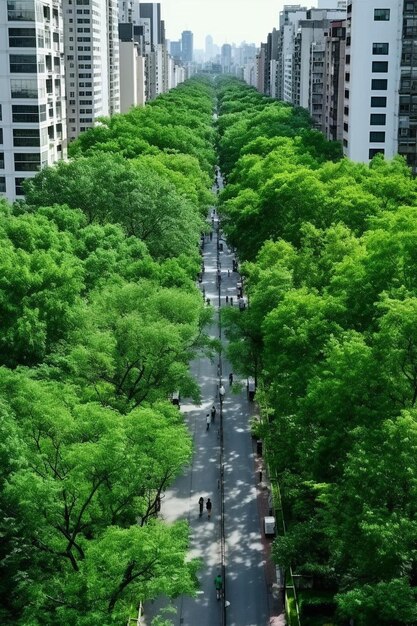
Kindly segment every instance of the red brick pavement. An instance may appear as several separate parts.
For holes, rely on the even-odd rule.
[[[265,537],[263,525],[264,517],[272,514],[270,508],[270,488],[263,458],[256,452],[257,444],[255,439],[253,439],[254,460],[254,468],[257,482],[257,500],[259,516],[261,539],[264,551],[265,564],[264,566],[266,583],[268,588],[270,616],[269,626],[284,626],[286,622],[282,602],[281,594],[277,587],[276,567],[272,558],[272,547],[273,539]],[[260,479],[262,472],[262,481]]]

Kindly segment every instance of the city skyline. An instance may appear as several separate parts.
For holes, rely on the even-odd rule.
[[[194,33],[194,49],[204,49],[206,35],[211,35],[215,43],[219,45],[226,43],[239,45],[244,41],[259,45],[266,37],[273,27],[278,28],[279,13],[288,0],[160,0],[161,12],[166,25],[166,34],[168,39],[174,41],[180,39],[182,31],[189,30]],[[305,5],[309,8],[317,5],[317,0],[304,1],[296,0],[301,4]]]

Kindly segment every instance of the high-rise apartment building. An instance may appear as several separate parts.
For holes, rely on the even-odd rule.
[[[132,106],[144,106],[146,97],[145,82],[145,57],[143,53],[143,29],[139,26],[135,26],[132,22],[119,25],[120,80],[120,107],[121,113],[125,113],[129,111]]]
[[[415,174],[417,174],[417,49],[416,45],[417,37],[417,0],[404,0],[402,20],[402,42],[399,90],[398,147],[398,153],[404,156]]]
[[[331,22],[330,32],[325,41],[324,74],[324,106],[322,127],[321,130],[329,140],[338,141],[342,142],[343,138],[343,127],[345,86],[346,25],[346,20]]]
[[[293,69],[294,39],[298,26],[298,22],[302,19],[306,19],[307,8],[300,5],[285,5],[279,17],[279,28],[280,34],[278,46],[277,62],[275,68],[277,75],[275,79],[277,97],[282,100],[289,102],[293,102]]]
[[[23,195],[22,182],[25,178],[31,177],[41,168],[66,157],[66,121],[64,71],[63,55],[64,50],[62,3],[56,0],[9,0],[0,3],[0,193],[12,201]]]
[[[118,19],[119,23],[129,23],[133,22],[134,0],[118,0]]]
[[[229,73],[231,72],[232,60],[232,48],[230,44],[223,44],[221,48],[221,61],[222,69],[223,73]]]
[[[119,53],[117,11],[116,0],[62,0],[64,11],[65,58],[65,71],[67,98],[67,119],[68,137],[71,141],[82,132],[92,127],[99,117],[108,116],[120,110],[119,69]]]
[[[177,61],[181,60],[182,51],[181,46],[181,41],[171,41],[170,44],[170,53],[173,58]]]
[[[205,61],[207,62],[212,60],[214,56],[213,39],[212,35],[207,35],[205,39]]]
[[[400,83],[403,25],[403,0],[349,0],[347,11],[345,82],[344,127],[343,145],[345,154],[355,161],[366,162],[379,152],[384,153],[386,157],[391,158],[397,153],[398,140],[399,90]]]
[[[182,59],[183,63],[191,63],[193,59],[193,33],[190,31],[183,31],[181,39],[182,43]]]
[[[107,0],[106,4],[107,14],[107,27],[108,49],[108,64],[109,86],[109,111],[110,115],[120,112],[120,68],[119,49],[118,26],[118,9],[117,0]]]
[[[144,20],[148,20],[150,28],[150,42],[151,46],[155,46],[159,44],[165,44],[165,38],[164,27],[161,18],[161,10],[160,3],[151,3],[139,2],[139,12],[140,24]]]

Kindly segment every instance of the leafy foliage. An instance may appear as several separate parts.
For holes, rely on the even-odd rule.
[[[199,561],[188,557],[189,530],[186,521],[168,525],[157,516],[166,489],[191,459],[192,443],[181,414],[168,400],[176,389],[198,401],[199,388],[189,371],[189,362],[200,350],[209,354],[213,346],[204,331],[211,312],[203,303],[195,279],[200,266],[198,246],[207,206],[213,201],[210,189],[214,163],[213,88],[206,80],[193,80],[147,107],[114,117],[82,135],[70,148],[74,159],[43,170],[26,184],[26,200],[12,206],[0,201],[0,313],[2,320],[0,332],[0,495],[2,544],[0,550],[0,622],[4,624],[57,626],[63,624],[86,626],[126,623],[133,606],[163,593],[170,597],[196,593]]]
[[[416,267],[417,184],[401,157],[388,162],[378,155],[368,166],[341,159],[337,149],[311,130],[307,114],[260,95],[237,81],[221,79],[219,87],[219,155],[229,183],[222,193],[219,208],[226,231],[240,258],[250,307],[237,316],[228,311],[223,315],[235,369],[258,378],[260,402],[267,406],[266,417],[259,428],[266,445],[270,469],[279,479],[288,532],[275,541],[274,552],[277,563],[293,569],[317,588],[336,592],[337,623],[404,625],[416,624],[417,555],[416,551],[417,459],[416,450],[417,402]]]

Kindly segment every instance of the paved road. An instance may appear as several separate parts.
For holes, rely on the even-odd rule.
[[[270,623],[271,602],[265,565],[266,552],[265,541],[262,537],[253,445],[248,422],[253,405],[247,401],[244,387],[239,391],[241,380],[234,383],[237,393],[230,390],[228,379],[230,365],[223,359],[221,364],[202,358],[192,363],[191,370],[201,385],[202,405],[181,404],[181,409],[189,426],[194,442],[194,454],[192,465],[166,494],[163,500],[161,514],[167,522],[188,518],[191,530],[191,554],[203,558],[204,566],[199,575],[201,590],[196,599],[184,597],[172,604],[178,609],[175,616],[167,615],[176,626],[263,626]],[[211,241],[206,237],[204,248],[204,271],[202,287],[214,308],[214,322],[208,332],[214,337],[219,337],[219,295],[217,279],[217,237],[215,233]],[[239,275],[232,272],[232,256],[224,243],[220,258],[222,276],[220,306],[230,306],[230,297],[237,306],[236,283]],[[218,571],[225,572],[225,599],[228,606],[224,612],[222,601],[217,601],[213,581]],[[219,373],[226,388],[226,396],[223,405],[223,426],[224,456],[221,455],[220,410],[218,394]],[[145,607],[145,624],[150,626],[152,617],[162,608],[170,604],[165,598]],[[208,521],[206,512],[199,517],[198,500],[200,496],[213,501],[212,519]],[[224,558],[222,553],[221,484],[221,462],[224,466]],[[214,402],[217,408],[216,421],[206,431],[206,416]],[[217,215],[213,226],[217,229]]]

